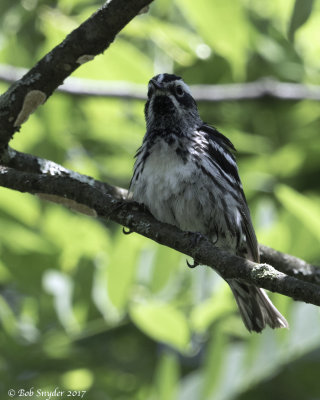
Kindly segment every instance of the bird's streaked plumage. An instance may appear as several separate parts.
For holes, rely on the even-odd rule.
[[[145,106],[145,114],[147,129],[142,145],[137,151],[134,171],[129,190],[132,199],[146,206],[158,220],[174,225],[185,231],[198,232],[208,237],[219,247],[259,263],[258,245],[234,156],[234,146],[227,138],[214,128],[203,122],[199,115],[196,103],[192,96],[189,88],[180,77],[172,74],[160,74],[151,79],[148,86],[148,99]],[[273,328],[288,326],[286,320],[273,305],[263,290],[239,280],[228,280],[237,302],[244,323],[249,331],[261,331],[267,324]]]

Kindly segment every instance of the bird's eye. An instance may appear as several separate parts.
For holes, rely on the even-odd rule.
[[[178,96],[182,96],[184,95],[184,91],[181,85],[177,85],[179,86],[176,86],[175,91]]]

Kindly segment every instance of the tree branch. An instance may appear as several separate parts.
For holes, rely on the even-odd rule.
[[[288,254],[285,254],[264,245],[259,244],[260,257],[261,261],[265,263],[273,265],[276,269],[288,275],[293,276],[299,279],[316,284],[320,285],[320,267],[307,263],[301,259]]]
[[[194,258],[200,263],[209,266],[214,269],[225,279],[242,279],[263,288],[289,296],[295,299],[320,306],[320,290],[318,285],[289,276],[266,264],[256,264],[214,247],[210,241],[204,237],[199,240],[195,240],[195,234],[182,231],[175,227],[155,220],[153,216],[135,203],[122,201],[127,191],[106,184],[68,170],[50,161],[16,152],[11,149],[7,152],[4,165],[0,167],[0,185],[18,191],[51,196],[50,199],[70,206],[78,211],[82,211],[80,205],[92,210],[92,215],[96,215],[104,220],[109,219],[159,243],[172,248]],[[279,253],[273,254],[274,251],[263,246],[263,256],[273,260],[290,259],[293,264],[291,269],[287,268],[288,273],[295,273],[296,258]],[[298,260],[301,272],[302,265]],[[309,280],[311,274],[306,274]],[[303,274],[297,274],[303,278]]]
[[[109,0],[101,8],[66,37],[64,41],[45,56],[18,81],[13,84],[6,93],[0,97],[0,152],[8,143],[13,135],[39,105],[43,104],[58,86],[75,70],[84,63],[89,61],[109,47],[120,30],[145,7],[153,0]]]
[[[19,152],[9,148],[5,154],[4,159],[4,164],[9,167],[13,168],[20,171],[41,174],[59,175],[72,177],[78,180],[94,184],[97,189],[102,191],[118,200],[126,199],[127,195],[127,190],[119,187],[115,187],[103,182],[97,181],[91,178],[69,170],[51,161],[47,160],[27,154]],[[279,271],[302,280],[312,283],[320,285],[320,267],[306,263],[305,261],[291,255],[285,254],[266,246],[260,244],[260,257],[262,262],[271,265]]]
[[[200,85],[190,85],[193,95],[198,102],[210,102],[242,100],[246,100],[266,97],[267,96],[280,99],[291,100],[300,100],[307,99],[320,101],[320,86],[314,85],[307,85],[295,83],[280,82],[270,78],[262,78],[256,81],[232,84]],[[98,80],[94,80],[69,77],[65,81],[58,89],[58,91],[76,96],[109,97],[130,100],[146,100],[146,86],[127,82],[110,82]],[[10,83],[14,82],[22,76],[28,70],[7,65],[0,64],[0,80]]]
[[[68,170],[53,162],[7,149],[7,145],[13,134],[36,108],[45,102],[55,89],[81,64],[88,61],[107,48],[121,29],[144,7],[153,0],[111,0],[75,30],[58,46],[51,51],[5,93],[0,98],[0,152],[1,156],[0,175],[0,185],[11,189],[30,193],[69,206],[75,210],[105,219],[109,219],[157,242],[193,257],[197,262],[212,267],[225,279],[237,278],[308,303],[320,305],[319,271],[300,260],[263,247],[262,254],[266,260],[272,260],[279,271],[266,264],[256,264],[218,249],[205,237],[195,241],[195,234],[182,231],[173,226],[161,223],[135,203],[124,201],[126,191],[95,180],[91,178]],[[295,98],[282,86],[280,93],[277,86],[272,87],[260,82],[234,87],[227,97],[233,99],[241,93],[244,98],[253,98],[271,94],[283,98]],[[219,94],[218,86],[213,86],[214,93],[206,92],[207,88],[197,88],[202,90],[202,101]],[[226,87],[220,86],[226,96]],[[285,270],[286,274],[280,271]]]

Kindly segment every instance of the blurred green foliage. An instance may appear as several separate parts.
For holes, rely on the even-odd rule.
[[[185,257],[136,235],[123,236],[120,228],[111,223],[105,226],[98,221],[41,201],[36,197],[0,188],[0,394],[4,399],[9,388],[40,388],[44,390],[87,390],[86,399],[139,400],[281,399],[304,400],[320,398],[320,319],[317,307],[296,303],[282,296],[272,294],[272,299],[290,323],[291,330],[249,335],[242,326],[230,289],[210,270],[202,266],[192,271],[185,267]],[[320,1],[295,0],[262,1],[244,0],[155,0],[148,15],[139,16],[127,26],[107,52],[81,67],[74,75],[85,78],[128,81],[146,84],[155,73],[173,70],[189,83],[222,83],[254,80],[265,76],[285,81],[320,84],[319,53]],[[200,110],[203,119],[216,126],[234,142],[241,175],[260,242],[314,263],[319,262],[320,210],[319,201],[320,165],[319,104],[311,101],[283,101],[267,98],[259,100],[202,104]],[[143,103],[110,99],[81,98],[55,93],[27,122],[11,143],[14,148],[56,161],[69,168],[127,188],[132,170],[133,156],[144,135]],[[0,0],[0,62],[22,67],[30,67],[100,5],[99,1],[77,0]],[[8,86],[0,83],[1,92]]]

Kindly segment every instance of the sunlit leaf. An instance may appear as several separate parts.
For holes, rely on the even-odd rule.
[[[287,186],[283,185],[278,185],[276,188],[275,193],[280,202],[299,220],[314,236],[320,240],[320,210],[319,203],[297,192],[291,188]]]
[[[176,251],[169,249],[165,247],[156,245],[156,250],[155,259],[152,271],[153,273],[151,287],[155,292],[159,291],[165,287],[165,286],[177,271],[177,267],[179,266],[181,259],[181,254]]]
[[[34,226],[38,220],[40,216],[39,203],[36,197],[28,194],[24,194],[7,189],[1,187],[0,192],[0,210],[11,216],[16,220],[18,220],[27,225]]]
[[[178,3],[181,10],[192,24],[200,33],[207,44],[211,46],[213,51],[218,53],[225,57],[231,64],[235,77],[242,79],[244,72],[244,63],[247,57],[248,45],[250,38],[250,26],[244,9],[239,1],[235,0],[226,0],[222,1],[218,0],[213,1],[199,0],[195,2],[192,0],[179,0]]]
[[[155,340],[161,342],[163,342],[181,351],[186,351],[189,343],[190,333],[186,319],[183,313],[171,305],[167,304],[153,302],[149,302],[145,304],[133,304],[130,309],[130,315],[135,324],[144,332]]]
[[[63,374],[62,378],[62,382],[65,388],[66,388],[71,391],[75,391],[76,393],[80,393],[77,391],[81,391],[88,390],[91,386],[94,380],[92,372],[89,370],[84,368],[82,369],[77,369],[68,371]]]
[[[313,6],[314,0],[295,0],[295,3],[292,15],[288,32],[289,39],[292,40],[294,39],[294,35],[296,30],[303,25],[307,21],[311,14]]]
[[[53,295],[55,308],[60,321],[62,323],[66,330],[71,332],[78,331],[79,327],[74,315],[72,307],[72,301],[73,285],[71,280],[68,276],[57,271],[49,270],[44,273],[43,279],[43,285],[45,290],[52,295]]]
[[[116,42],[111,46],[105,54],[97,56],[94,62],[88,62],[75,72],[74,76],[86,78],[90,77],[96,79],[117,80],[121,81],[126,80],[138,83],[147,83],[153,74],[153,69],[152,62],[146,53],[142,52],[138,48],[128,41],[118,38]]]
[[[156,374],[154,390],[155,392],[155,396],[160,399],[175,400],[177,394],[179,374],[179,362],[177,354],[176,354],[167,350],[162,353],[161,358],[158,364]]]
[[[80,214],[71,213],[67,210],[58,206],[53,205],[47,209],[46,217],[43,226],[43,230],[46,236],[61,249],[61,263],[63,268],[68,269],[74,268],[81,257],[93,257],[101,252],[106,251],[109,245],[109,239],[107,231],[101,225],[98,221]]]
[[[95,266],[94,277],[92,287],[92,299],[95,305],[100,312],[108,323],[113,324],[118,323],[123,315],[123,310],[116,307],[113,303],[110,298],[109,291],[109,283],[107,267],[108,264],[106,259],[100,257],[95,261]]]
[[[211,335],[211,339],[206,356],[203,374],[203,386],[202,386],[200,399],[205,400],[209,398],[212,393],[215,393],[218,386],[221,373],[223,369],[223,364],[225,360],[225,354],[227,350],[228,342],[227,336],[224,333],[220,328],[218,324],[214,330],[213,328]]]
[[[190,318],[190,322],[193,329],[197,332],[205,332],[209,326],[220,318],[235,310],[235,303],[232,297],[230,289],[228,286],[224,284],[220,286],[220,290],[213,294],[213,296],[205,301],[194,307],[191,313]]]
[[[19,254],[32,251],[39,253],[50,253],[54,250],[49,241],[45,238],[38,232],[28,229],[22,225],[12,221],[10,223],[6,223],[6,230],[0,230],[0,238],[1,242],[14,251]]]
[[[52,330],[42,337],[42,348],[44,353],[47,357],[60,359],[64,357],[69,357],[71,349],[71,342],[69,337],[66,332],[60,331],[52,331]]]
[[[295,33],[295,42],[298,49],[303,59],[305,64],[308,65],[306,72],[309,82],[319,84],[319,76],[317,72],[318,64],[318,56],[320,49],[320,43],[318,40],[314,40],[320,21],[320,10],[319,3],[316,2],[314,5],[314,10],[306,23],[299,28]]]
[[[150,16],[146,18],[135,19],[132,24],[129,24],[126,28],[123,33],[128,34],[133,37],[145,38],[147,34],[150,39],[153,42],[175,61],[183,65],[188,65],[192,63],[197,56],[197,49],[203,44],[203,40],[194,32],[176,24],[170,23],[166,21]],[[208,55],[210,55],[210,49]]]
[[[132,287],[134,280],[137,264],[137,259],[140,249],[140,242],[141,238],[137,235],[132,235],[132,237],[126,237],[119,229],[117,236],[113,239],[115,240],[112,253],[110,254],[109,261],[106,273],[107,279],[108,295],[113,305],[121,312],[126,309]]]

